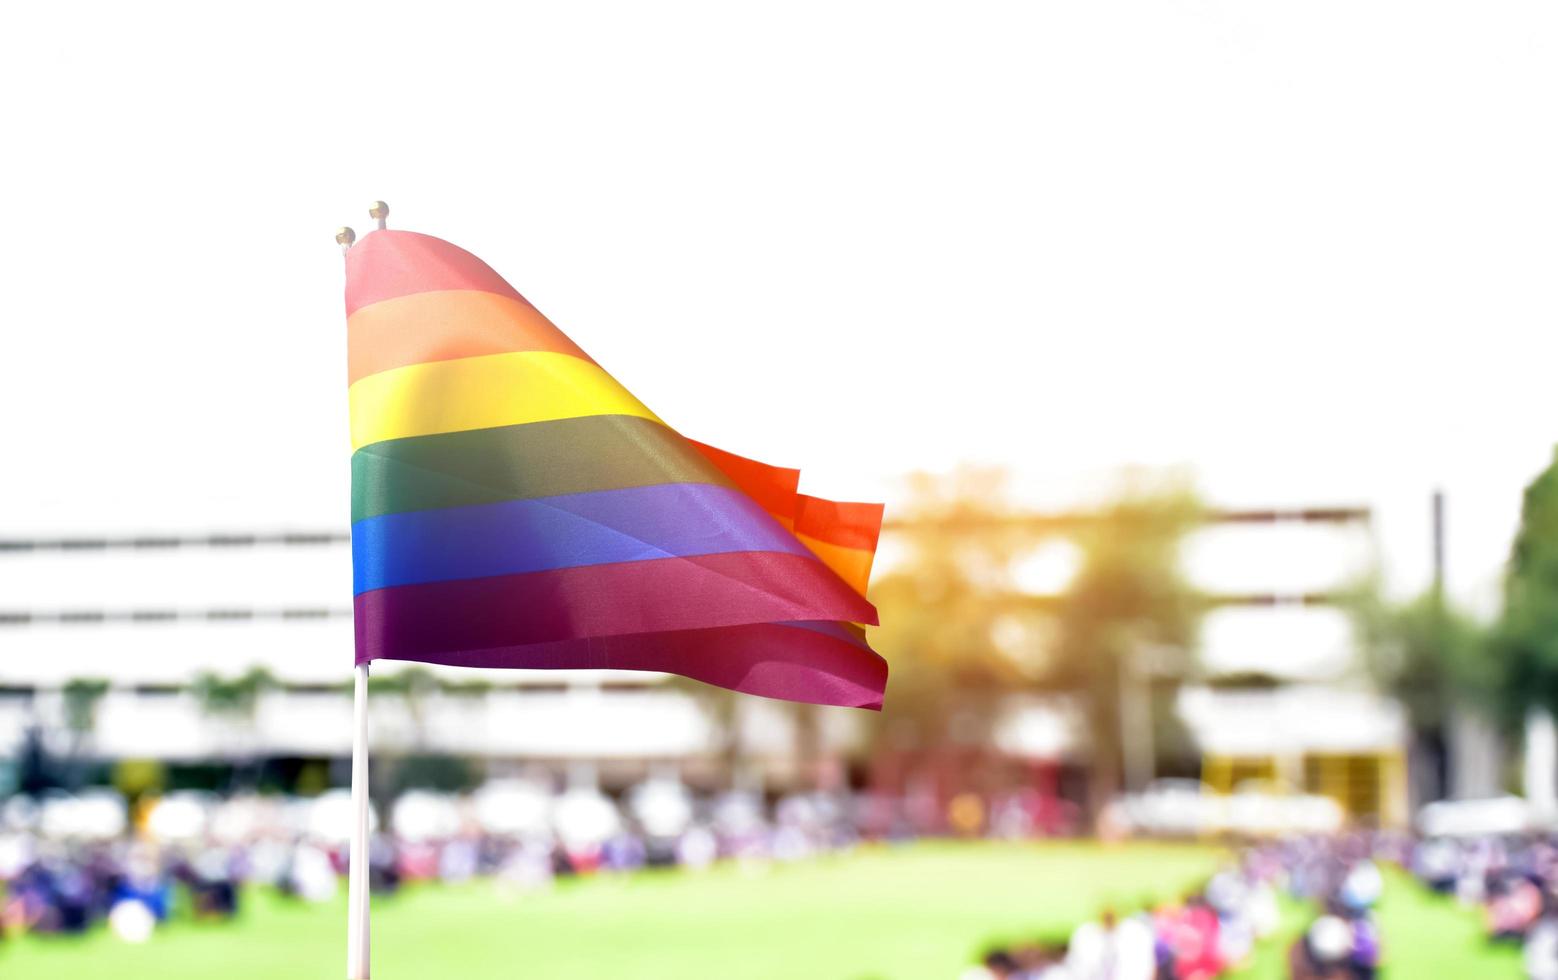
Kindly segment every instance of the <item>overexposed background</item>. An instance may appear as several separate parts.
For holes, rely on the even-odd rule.
[[[983,460],[1012,467],[1022,499],[1046,508],[1088,501],[1118,464],[1186,465],[1216,504],[1357,503],[1373,504],[1392,589],[1420,589],[1429,574],[1428,492],[1443,485],[1450,497],[1450,586],[1466,602],[1491,603],[1525,482],[1551,458],[1558,256],[1558,9],[1539,3],[1153,3],[1118,4],[418,5],[31,5],[6,11],[0,46],[3,219],[0,532],[345,526],[348,472],[338,223],[367,230],[366,202],[388,199],[392,225],[444,236],[484,257],[661,415],[690,435],[760,458],[807,467],[807,488],[840,497],[895,497],[901,473]]]

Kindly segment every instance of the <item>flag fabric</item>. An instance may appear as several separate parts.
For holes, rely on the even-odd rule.
[[[629,669],[672,672],[738,691],[789,700],[880,709],[887,666],[867,645],[862,626],[878,622],[865,591],[883,517],[880,505],[833,502],[799,493],[799,471],[762,463],[686,439],[637,400],[485,263],[437,237],[382,229],[366,236],[347,252],[348,369],[352,448],[352,529],[357,663],[388,659],[480,667]]]

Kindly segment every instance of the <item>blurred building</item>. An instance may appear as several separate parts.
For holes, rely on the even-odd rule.
[[[344,534],[275,534],[39,539],[0,541],[0,754],[13,756],[34,729],[51,755],[106,761],[148,759],[191,765],[260,759],[326,762],[341,774],[350,749],[350,543]],[[1157,707],[1182,724],[1194,744],[1194,773],[1219,792],[1273,785],[1331,796],[1352,815],[1399,823],[1406,815],[1405,724],[1399,708],[1371,688],[1348,616],[1334,602],[1337,593],[1371,573],[1377,561],[1368,513],[1354,510],[1224,512],[1187,540],[1186,569],[1195,585],[1218,599],[1204,621],[1201,679],[1178,688],[1177,702]],[[700,686],[653,674],[601,671],[470,671],[384,663],[374,673],[387,681],[372,710],[373,741],[380,752],[478,758],[491,770],[543,764],[563,773],[583,761],[608,784],[625,785],[670,762],[694,783],[717,779],[736,739],[746,765],[772,785],[801,779],[804,737],[835,758],[857,738],[859,721],[851,711],[816,712],[822,731],[804,731],[791,707],[762,699],[734,698],[734,718]],[[1088,763],[1078,705],[1061,695],[1008,698],[993,748],[1024,768],[1045,792],[1079,798]],[[1152,651],[1143,651],[1132,672],[1142,695],[1130,713],[1128,776],[1137,789],[1159,773],[1152,688],[1158,680]],[[246,707],[223,706],[190,684],[199,674],[230,680],[259,667],[277,682]],[[1023,586],[1037,593],[1062,591],[1074,562],[1062,533],[1035,555]],[[436,683],[394,687],[393,678],[409,669],[428,671]],[[85,679],[108,681],[106,693],[81,709]]]
[[[1194,777],[1221,794],[1248,788],[1321,794],[1337,801],[1349,817],[1399,826],[1408,820],[1407,722],[1399,705],[1375,690],[1350,616],[1340,603],[1345,591],[1369,579],[1379,564],[1369,511],[1353,508],[1221,511],[1187,538],[1184,557],[1187,576],[1214,601],[1203,622],[1198,677],[1185,684],[1158,661],[1173,660],[1143,650],[1128,672],[1134,691],[1124,690],[1127,785],[1142,791],[1155,776]],[[1077,704],[1058,705],[1054,699],[1016,699],[999,733],[1000,748],[1017,757],[1085,768],[1088,752]],[[1063,533],[1031,562],[1033,591],[1060,593],[1070,575]],[[1196,758],[1162,764],[1167,746],[1153,745],[1168,720],[1184,725]],[[1158,704],[1150,690],[1168,685],[1178,692],[1172,704]]]
[[[37,539],[0,541],[0,757],[14,756],[33,730],[49,755],[105,761],[151,759],[188,766],[267,759],[329,762],[342,770],[350,753],[352,630],[350,546],[345,534],[274,534]],[[371,735],[378,752],[475,758],[500,771],[507,762],[574,772],[582,761],[603,780],[620,785],[643,778],[653,765],[672,761],[694,782],[712,779],[729,744],[728,723],[705,703],[698,687],[655,674],[619,671],[480,671],[384,662],[376,666]],[[760,699],[740,699],[735,720],[744,759],[774,780],[794,777],[793,718],[783,707]],[[192,682],[203,675],[232,686],[257,667],[270,679],[251,706],[224,704]],[[848,713],[833,713],[823,734],[841,742],[850,737]],[[108,682],[85,713],[71,704],[92,682]],[[410,669],[433,683],[395,684]]]
[[[1215,595],[1242,596],[1213,610],[1205,621],[1202,656],[1209,682],[1184,690],[1179,707],[1203,751],[1203,779],[1218,790],[1230,791],[1246,781],[1274,783],[1334,798],[1350,816],[1373,818],[1398,827],[1408,820],[1407,766],[1408,728],[1401,706],[1374,690],[1350,614],[1334,600],[1371,577],[1378,566],[1370,513],[1344,509],[1285,512],[1264,519],[1213,523],[1189,541],[1187,569],[1198,586]]]

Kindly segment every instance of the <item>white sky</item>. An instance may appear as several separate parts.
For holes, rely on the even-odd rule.
[[[733,5],[368,6],[199,4],[157,13],[140,4],[32,4],[8,10],[0,35],[1,417],[0,532],[344,525],[348,451],[338,223],[367,229],[366,202],[388,199],[392,225],[444,236],[484,257],[661,415],[689,434],[763,459],[806,466],[809,489],[843,497],[896,496],[898,474],[971,460],[1008,464],[1033,505],[1074,504],[1118,464],[1187,464],[1216,503],[1371,503],[1395,588],[1420,588],[1428,571],[1428,493],[1436,483],[1450,492],[1452,588],[1483,604],[1493,592],[1525,483],[1552,455],[1558,247],[1558,7],[1538,4],[1152,2],[1135,4]]]

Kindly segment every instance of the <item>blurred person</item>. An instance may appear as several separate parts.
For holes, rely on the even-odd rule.
[[[440,851],[433,843],[426,841],[402,842],[398,847],[396,864],[398,875],[406,881],[427,881],[438,877],[440,865]]]
[[[1252,891],[1244,877],[1238,870],[1229,868],[1217,873],[1206,886],[1207,902],[1219,918],[1218,941],[1218,956],[1221,962],[1230,966],[1240,964],[1248,958],[1253,951],[1256,935],[1251,913]]]
[[[981,964],[963,973],[960,980],[1018,980],[1020,967],[1009,952],[1003,949],[992,951],[985,956]]]
[[[1343,908],[1339,911],[1352,930],[1352,944],[1347,960],[1349,971],[1347,975],[1355,980],[1372,980],[1377,974],[1381,959],[1381,936],[1377,925],[1367,911]]]
[[[680,866],[693,870],[702,870],[712,864],[718,853],[718,844],[714,835],[707,828],[696,824],[681,835],[676,847],[677,861]]]
[[[370,888],[372,894],[382,896],[393,895],[399,890],[401,878],[398,849],[393,839],[386,835],[380,834],[371,836],[369,846],[369,866]]]
[[[237,913],[238,891],[234,878],[234,859],[227,849],[209,846],[202,849],[184,869],[183,882],[190,893],[191,908],[196,918],[210,918],[225,919],[234,917]],[[167,918],[165,910],[159,919]]]
[[[1031,789],[1022,789],[996,798],[991,808],[990,835],[1000,839],[1022,840],[1034,836],[1037,824],[1035,817],[1040,801],[1038,793]]]
[[[1031,959],[1022,963],[1024,970],[1024,980],[1077,980],[1076,976],[1066,962],[1069,950],[1067,946],[1037,944],[1031,948]]]
[[[145,843],[136,843],[128,848],[112,871],[105,872],[105,877],[111,878],[112,900],[135,900],[145,905],[159,921],[165,920],[171,912],[174,886],[181,874],[186,881],[194,876],[186,864],[175,862],[173,869],[165,868],[163,855],[156,846]]]
[[[550,845],[541,838],[532,836],[522,841],[509,852],[499,869],[499,880],[506,888],[521,892],[531,892],[540,891],[550,887],[554,879],[554,871]]]
[[[618,873],[624,873],[638,870],[645,866],[647,859],[647,848],[641,836],[623,829],[607,840],[602,848],[602,865],[604,869]]]
[[[801,860],[811,856],[814,852],[813,837],[799,826],[779,826],[773,833],[771,842],[773,859],[782,862],[791,862]]]
[[[1480,906],[1486,901],[1490,859],[1490,853],[1476,846],[1462,848],[1458,856],[1458,864],[1454,892],[1457,899],[1463,906]]]
[[[1538,922],[1527,932],[1522,951],[1524,969],[1528,980],[1558,980],[1558,918],[1548,917]]]
[[[1257,939],[1266,939],[1276,932],[1281,923],[1281,911],[1276,892],[1269,881],[1259,880],[1251,884],[1247,907],[1249,917]]]
[[[1371,860],[1365,859],[1358,862],[1347,872],[1339,891],[1340,900],[1348,909],[1359,911],[1371,908],[1377,903],[1383,892],[1383,877],[1377,865]]]
[[[325,850],[313,844],[304,842],[294,847],[284,874],[285,892],[305,902],[320,903],[332,900],[336,896],[339,885],[337,873],[330,856]]]
[[[1184,928],[1178,935],[1179,942],[1175,950],[1176,980],[1207,980],[1221,973],[1225,965],[1220,954],[1220,941],[1221,923],[1216,913],[1206,902],[1204,896],[1197,894],[1186,900],[1183,914]]]
[[[1488,932],[1493,940],[1509,940],[1520,941],[1541,916],[1544,905],[1542,892],[1536,883],[1523,876],[1509,875],[1498,880],[1489,891],[1485,912]]]
[[[439,853],[437,864],[437,877],[440,882],[447,884],[464,882],[475,876],[479,869],[479,849],[475,840],[467,836],[462,836],[446,841]]]
[[[1354,938],[1351,926],[1339,916],[1322,915],[1294,942],[1289,952],[1290,980],[1352,980],[1351,957],[1354,946]]]
[[[966,792],[954,796],[947,805],[947,826],[957,835],[967,837],[977,836],[983,831],[985,823],[985,806],[983,801],[976,793]]]
[[[1152,980],[1156,971],[1155,939],[1152,928],[1142,918],[1133,916],[1119,922],[1113,909],[1106,909],[1098,921],[1085,922],[1072,932],[1065,961],[1068,975],[1076,980]]]
[[[1424,842],[1416,850],[1411,861],[1413,873],[1431,889],[1442,894],[1449,894],[1454,891],[1457,877],[1458,856],[1456,844],[1448,840],[1438,839]]]
[[[133,944],[141,944],[149,940],[155,931],[157,920],[156,914],[141,901],[133,898],[119,900],[113,905],[108,914],[107,921],[110,932],[121,941]]]

